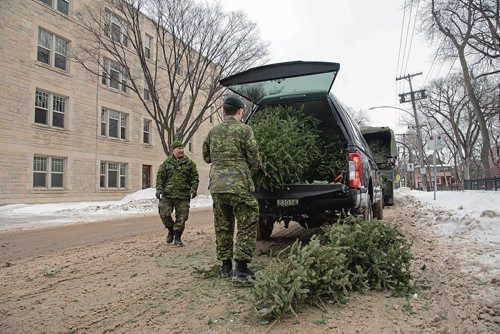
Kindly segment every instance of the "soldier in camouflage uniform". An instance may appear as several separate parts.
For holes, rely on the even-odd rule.
[[[199,182],[199,175],[195,163],[184,154],[184,149],[183,144],[179,141],[172,142],[172,156],[165,160],[160,166],[158,170],[156,184],[156,196],[160,201],[158,205],[159,210],[159,214],[165,227],[168,231],[166,242],[171,244],[173,240],[176,246],[184,246],[181,237],[185,227],[185,223],[189,217],[190,199],[197,197],[197,190]],[[171,215],[175,209],[175,223]]]
[[[240,282],[250,281],[255,278],[253,273],[247,268],[247,264],[252,260],[256,241],[256,231],[259,211],[257,201],[253,195],[255,190],[252,178],[252,173],[258,170],[261,166],[257,143],[254,137],[252,129],[248,125],[241,123],[244,110],[244,104],[242,100],[234,96],[225,97],[223,107],[225,118],[223,122],[212,129],[207,136],[203,144],[203,158],[208,163],[212,163],[209,175],[210,179],[209,188],[212,195],[215,223],[217,258],[222,261],[221,275],[226,278],[232,275],[232,258],[236,263],[236,268],[233,273],[233,280]],[[236,222],[237,230],[233,254],[233,240]]]

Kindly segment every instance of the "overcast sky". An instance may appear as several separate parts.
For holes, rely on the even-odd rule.
[[[221,0],[222,4],[227,11],[236,10],[243,10],[252,21],[258,24],[262,39],[270,43],[270,63],[298,60],[314,60],[340,63],[340,71],[332,89],[333,93],[347,105],[357,110],[377,106],[388,105],[411,109],[409,104],[399,105],[397,94],[402,92],[396,90],[396,76],[403,74],[423,72],[421,76],[416,77],[412,83],[414,90],[421,89],[431,67],[433,56],[427,43],[415,33],[406,71],[397,73],[397,68],[403,18],[402,0],[353,1],[348,0]],[[374,125],[387,125],[393,128],[401,112],[394,109],[377,109],[368,112]],[[408,85],[405,85],[404,92],[409,92]],[[406,22],[408,22],[408,12],[406,12]],[[413,29],[413,24],[410,30],[410,36]],[[410,41],[406,43],[408,50]],[[406,36],[407,25],[404,30]]]

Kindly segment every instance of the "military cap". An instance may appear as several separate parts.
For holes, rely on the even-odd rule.
[[[177,148],[180,147],[184,147],[184,146],[181,141],[175,140],[172,144],[172,150]]]
[[[224,104],[226,104],[234,106],[238,108],[244,108],[245,106],[243,100],[235,96],[226,96],[224,100]]]

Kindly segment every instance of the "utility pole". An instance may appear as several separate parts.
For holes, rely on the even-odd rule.
[[[415,101],[421,99],[426,98],[425,90],[413,91],[412,85],[411,78],[418,75],[422,75],[422,72],[414,74],[409,74],[402,77],[396,78],[396,81],[407,79],[410,87],[410,92],[401,94],[399,94],[400,98],[400,103],[412,102],[413,111],[415,120],[416,130],[418,145],[419,154],[420,174],[422,178],[422,182],[423,190],[426,191],[428,190],[428,185],[427,176],[426,172],[422,173],[425,169],[424,164],[424,152],[422,136],[421,129],[419,123]]]

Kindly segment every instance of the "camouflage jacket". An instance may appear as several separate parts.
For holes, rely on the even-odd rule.
[[[199,180],[199,175],[195,163],[185,155],[177,161],[173,155],[164,161],[160,166],[158,170],[156,182],[156,189],[163,191],[164,196],[170,198],[189,199],[192,191],[197,191]]]
[[[257,171],[261,166],[261,162],[258,150],[258,146],[251,127],[238,121],[232,117],[226,117],[224,121],[210,130],[203,144],[203,150],[202,152],[204,161],[212,164],[209,175],[210,179],[209,186],[211,193],[246,193],[256,191],[252,179],[252,173]]]

